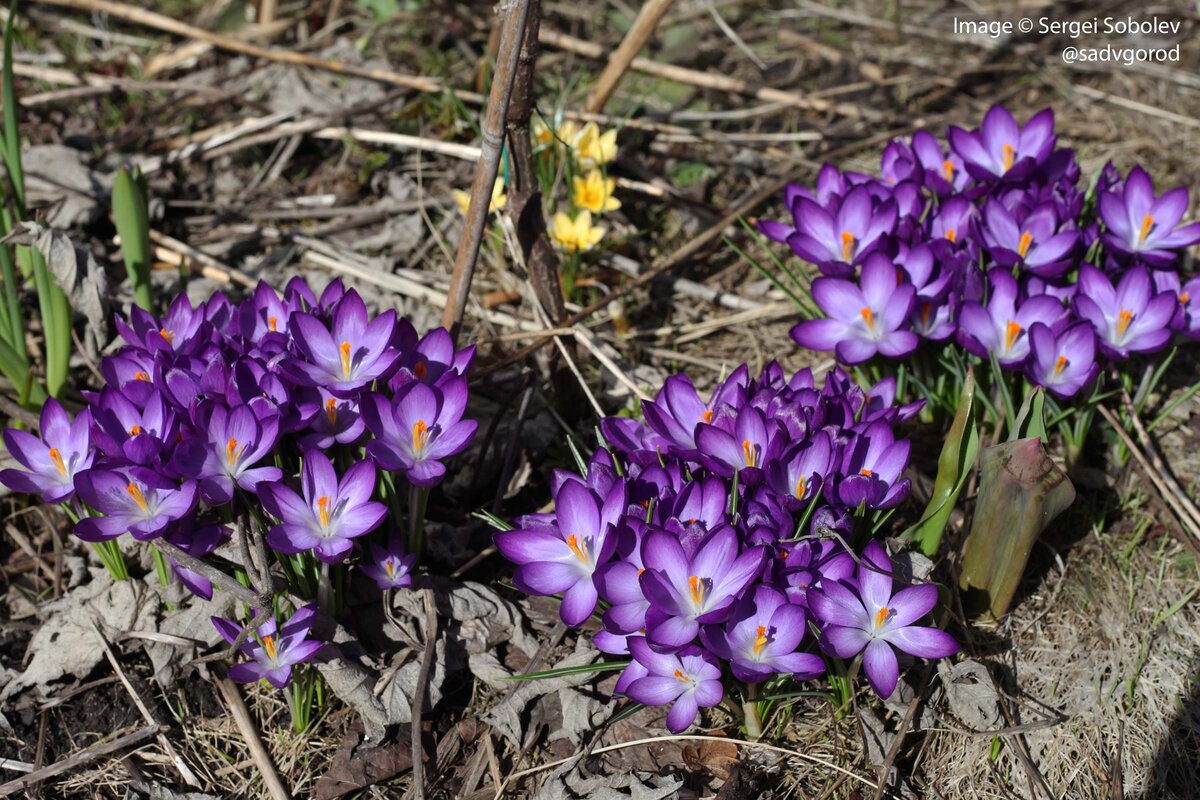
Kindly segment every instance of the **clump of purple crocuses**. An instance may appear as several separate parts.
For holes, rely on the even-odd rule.
[[[1189,195],[1183,187],[1157,194],[1149,174],[1139,165],[1123,175],[1109,163],[1095,176],[1084,176],[1072,150],[1058,147],[1050,108],[1020,125],[1004,107],[993,106],[976,131],[949,127],[946,146],[925,130],[885,147],[878,176],[840,170],[826,163],[813,188],[790,184],[784,192],[788,221],[759,221],[758,229],[765,237],[786,244],[820,273],[809,286],[786,266],[811,316],[790,331],[801,347],[834,352],[843,365],[866,365],[869,374],[912,378],[926,398],[951,410],[967,368],[977,358],[1019,400],[1034,387],[1043,387],[1060,405],[1091,403],[1098,375],[1127,373],[1126,388],[1132,394],[1148,359],[1183,340],[1200,338],[1200,318],[1193,313],[1195,280],[1180,274],[1182,250],[1200,242],[1200,223],[1184,224]],[[956,341],[963,350],[944,346]]]
[[[949,634],[921,622],[935,607],[938,592],[932,584],[900,586],[885,550],[870,539],[889,511],[907,497],[910,442],[895,437],[896,425],[915,416],[922,404],[895,406],[895,381],[887,379],[865,391],[836,367],[819,387],[807,368],[789,377],[773,362],[756,379],[740,366],[704,400],[685,375],[670,376],[654,400],[643,403],[644,422],[622,417],[603,418],[599,426],[605,446],[595,452],[582,474],[557,471],[552,482],[554,512],[518,518],[517,528],[495,534],[497,549],[516,565],[514,584],[529,595],[560,595],[562,620],[573,627],[598,619],[594,642],[605,653],[629,658],[615,690],[644,705],[672,705],[666,724],[676,733],[695,723],[700,709],[724,703],[743,718],[749,735],[761,734],[763,699],[786,692],[788,682],[816,679],[830,669],[844,676],[858,653],[871,686],[884,698],[894,691],[903,659],[946,657],[959,649]]]
[[[445,476],[446,461],[467,448],[477,423],[464,417],[473,349],[456,350],[446,330],[436,329],[423,336],[392,310],[370,317],[361,297],[335,280],[318,297],[302,279],[293,279],[281,295],[264,283],[236,306],[220,293],[195,308],[182,293],[160,319],[137,307],[116,323],[125,345],[100,363],[105,385],[97,392],[85,392],[86,406],[72,418],[55,399],[45,402],[37,435],[25,430],[6,430],[2,437],[19,466],[0,472],[0,483],[62,506],[76,522],[76,535],[97,545],[108,566],[121,556],[113,541],[127,532],[175,554],[168,558],[155,550],[161,578],[174,575],[187,590],[211,598],[214,583],[180,559],[206,559],[233,536],[257,537],[293,595],[316,600],[331,572],[353,562],[371,581],[388,590],[410,586],[425,509],[425,494]],[[307,638],[319,610],[311,603],[283,619],[268,618],[251,631],[228,619],[213,619],[220,634],[251,660],[229,670],[234,680],[266,680],[278,687],[289,685],[293,667],[315,657],[321,644]]]

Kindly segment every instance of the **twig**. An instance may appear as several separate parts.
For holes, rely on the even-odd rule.
[[[828,112],[852,119],[869,119],[879,116],[873,113],[869,114],[859,107],[848,103],[833,103],[827,100],[793,93],[769,87],[756,86],[746,81],[727,76],[711,74],[639,57],[632,60],[631,67],[635,70],[688,85],[734,94],[752,96],[763,102],[781,102],[793,107],[820,112]],[[593,59],[604,59],[605,49],[601,44],[586,41],[555,31],[542,28],[539,38],[542,44]]]
[[[115,18],[156,29],[182,37],[206,42],[218,48],[272,61],[305,66],[394,85],[423,92],[438,93],[450,91],[466,102],[480,103],[483,99],[476,93],[450,89],[442,82],[431,78],[406,75],[387,70],[362,68],[327,59],[316,58],[297,51],[257,45],[190,25],[158,13],[144,10],[111,0],[40,0],[43,4],[71,8],[92,13],[103,13]]]
[[[505,13],[495,71],[482,132],[482,147],[471,190],[471,197],[456,255],[442,326],[450,332],[452,339],[457,339],[488,217],[492,194],[504,142],[505,124],[522,43],[532,0],[512,0]]]
[[[1154,442],[1143,425],[1134,405],[1127,392],[1122,388],[1122,400],[1127,413],[1133,424],[1136,433],[1148,458],[1160,475],[1163,482],[1172,492],[1195,525],[1200,526],[1200,511],[1193,502],[1188,494],[1180,485],[1159,455]]]
[[[629,69],[632,63],[656,29],[662,18],[673,5],[674,0],[647,0],[638,13],[632,25],[617,48],[612,54],[587,99],[585,106],[586,110],[593,113],[602,111],[622,78]]]
[[[419,800],[424,800],[425,795],[424,766],[424,755],[421,720],[438,636],[437,610],[432,589],[426,588],[423,592],[425,615],[425,641],[411,709],[411,720],[412,784],[415,797]]]
[[[890,747],[880,771],[879,783],[872,800],[881,800],[888,786],[888,777],[913,719],[924,692],[924,687],[921,692],[916,692],[908,707],[897,731],[892,746]],[[922,683],[928,680],[928,667],[923,671]]]
[[[194,788],[200,788],[201,784],[195,775],[183,760],[141,698],[128,679],[115,656],[106,638],[94,621],[88,621],[104,651],[106,658],[147,724],[159,730],[156,737],[165,754],[170,758],[185,783]]]
[[[5,797],[26,789],[58,775],[71,771],[100,759],[131,747],[139,746],[155,737],[159,731],[158,725],[150,725],[100,745],[80,752],[67,758],[0,785],[0,797]]]
[[[842,767],[811,755],[760,741],[745,741],[726,737],[682,734],[650,737],[596,748],[591,752],[596,755],[634,747],[670,741],[689,741],[730,743],[736,746],[761,749],[800,759],[830,769],[858,782],[873,790],[879,789],[877,784]],[[497,789],[494,800],[500,800],[506,786],[514,780],[568,763],[577,757],[577,754],[508,775]]]
[[[243,272],[223,264],[209,255],[167,235],[150,228],[149,234],[152,241],[168,249],[176,252],[201,265],[200,271],[203,276],[226,283],[235,282],[248,288],[253,288],[257,285],[255,281]]]
[[[237,726],[250,751],[253,760],[273,800],[291,800],[290,792],[283,783],[266,749],[238,688],[227,677],[215,678],[215,684],[226,702]]]

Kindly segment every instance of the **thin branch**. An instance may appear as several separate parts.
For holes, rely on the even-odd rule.
[[[602,111],[621,80],[656,29],[662,18],[673,5],[674,0],[647,0],[638,13],[633,23],[618,47],[612,54],[587,99],[585,106],[586,110],[594,113]]]
[[[140,746],[155,737],[160,730],[158,725],[149,725],[104,744],[85,750],[67,758],[0,785],[0,799],[26,789],[61,774],[72,771],[83,766],[131,747]]]
[[[424,800],[425,794],[424,765],[424,752],[421,731],[421,720],[433,662],[438,634],[437,610],[432,589],[425,588],[423,592],[425,615],[425,641],[411,709],[411,746],[414,796],[419,800]]]

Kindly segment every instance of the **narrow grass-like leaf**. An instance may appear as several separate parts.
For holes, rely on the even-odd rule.
[[[486,510],[480,510],[473,513],[472,516],[483,521],[494,528],[500,531],[508,531],[513,530],[513,526]]]
[[[501,679],[507,681],[518,681],[546,679],[574,675],[618,671],[622,670],[629,665],[629,661],[621,662],[604,662],[571,666],[514,675]]]
[[[1039,438],[1044,444],[1048,444],[1048,437],[1045,416],[1045,392],[1040,386],[1032,390],[1026,397],[1016,417],[1015,426],[1009,433],[1008,442],[1023,438]]]
[[[605,724],[609,726],[613,725],[631,717],[645,707],[643,704],[631,701],[610,717]]]
[[[980,437],[975,402],[975,383],[973,370],[969,368],[952,426],[947,434],[938,462],[938,469],[932,494],[921,519],[902,534],[902,538],[914,540],[925,555],[931,557],[935,555],[959,495],[975,463],[980,448]]]
[[[148,197],[146,183],[140,171],[135,167],[132,173],[123,166],[118,172],[112,189],[112,206],[115,225],[121,240],[121,250],[133,291],[135,304],[150,311],[152,305],[151,286],[150,282],[151,248],[148,212]]]

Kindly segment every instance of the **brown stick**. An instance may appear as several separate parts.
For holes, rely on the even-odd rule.
[[[154,738],[159,731],[158,725],[150,725],[115,739],[107,743],[79,752],[72,756],[0,785],[0,797],[6,797],[56,776],[75,769],[130,747],[138,746]]]
[[[431,78],[406,75],[388,70],[362,68],[327,59],[322,59],[282,48],[264,47],[190,25],[160,14],[109,0],[39,0],[42,4],[70,8],[83,11],[104,13],[112,17],[187,38],[203,41],[219,48],[273,61],[301,65],[403,87],[418,91],[438,93],[450,90],[443,82]],[[482,99],[477,93],[454,90],[454,94],[466,102],[478,102]]]
[[[612,54],[587,99],[585,107],[588,112],[596,113],[601,112],[632,63],[656,29],[662,18],[673,5],[674,0],[647,0],[638,13],[631,27],[618,47]]]
[[[291,794],[282,781],[257,730],[238,688],[227,678],[216,678],[215,683],[228,706],[238,728],[250,751],[253,760],[262,777],[268,791],[273,800],[291,800]]]
[[[496,69],[487,105],[487,113],[483,128],[481,154],[472,184],[471,197],[457,251],[442,324],[456,341],[460,329],[473,275],[489,214],[489,208],[504,141],[504,127],[532,0],[512,0],[505,13]]]
[[[630,65],[635,70],[685,84],[728,93],[752,96],[766,102],[780,102],[798,108],[821,112],[829,112],[852,119],[862,119],[879,115],[866,113],[860,107],[847,103],[835,103],[819,98],[805,96],[767,87],[756,86],[746,81],[726,76],[707,73],[638,57],[631,60]],[[540,42],[544,45],[598,60],[604,58],[605,49],[601,44],[589,42],[555,31],[542,28],[539,36]]]
[[[435,651],[438,633],[437,609],[432,589],[426,588],[423,592],[425,616],[425,641],[411,709],[411,743],[413,780],[412,787],[416,800],[425,800],[424,756],[421,719]]]

